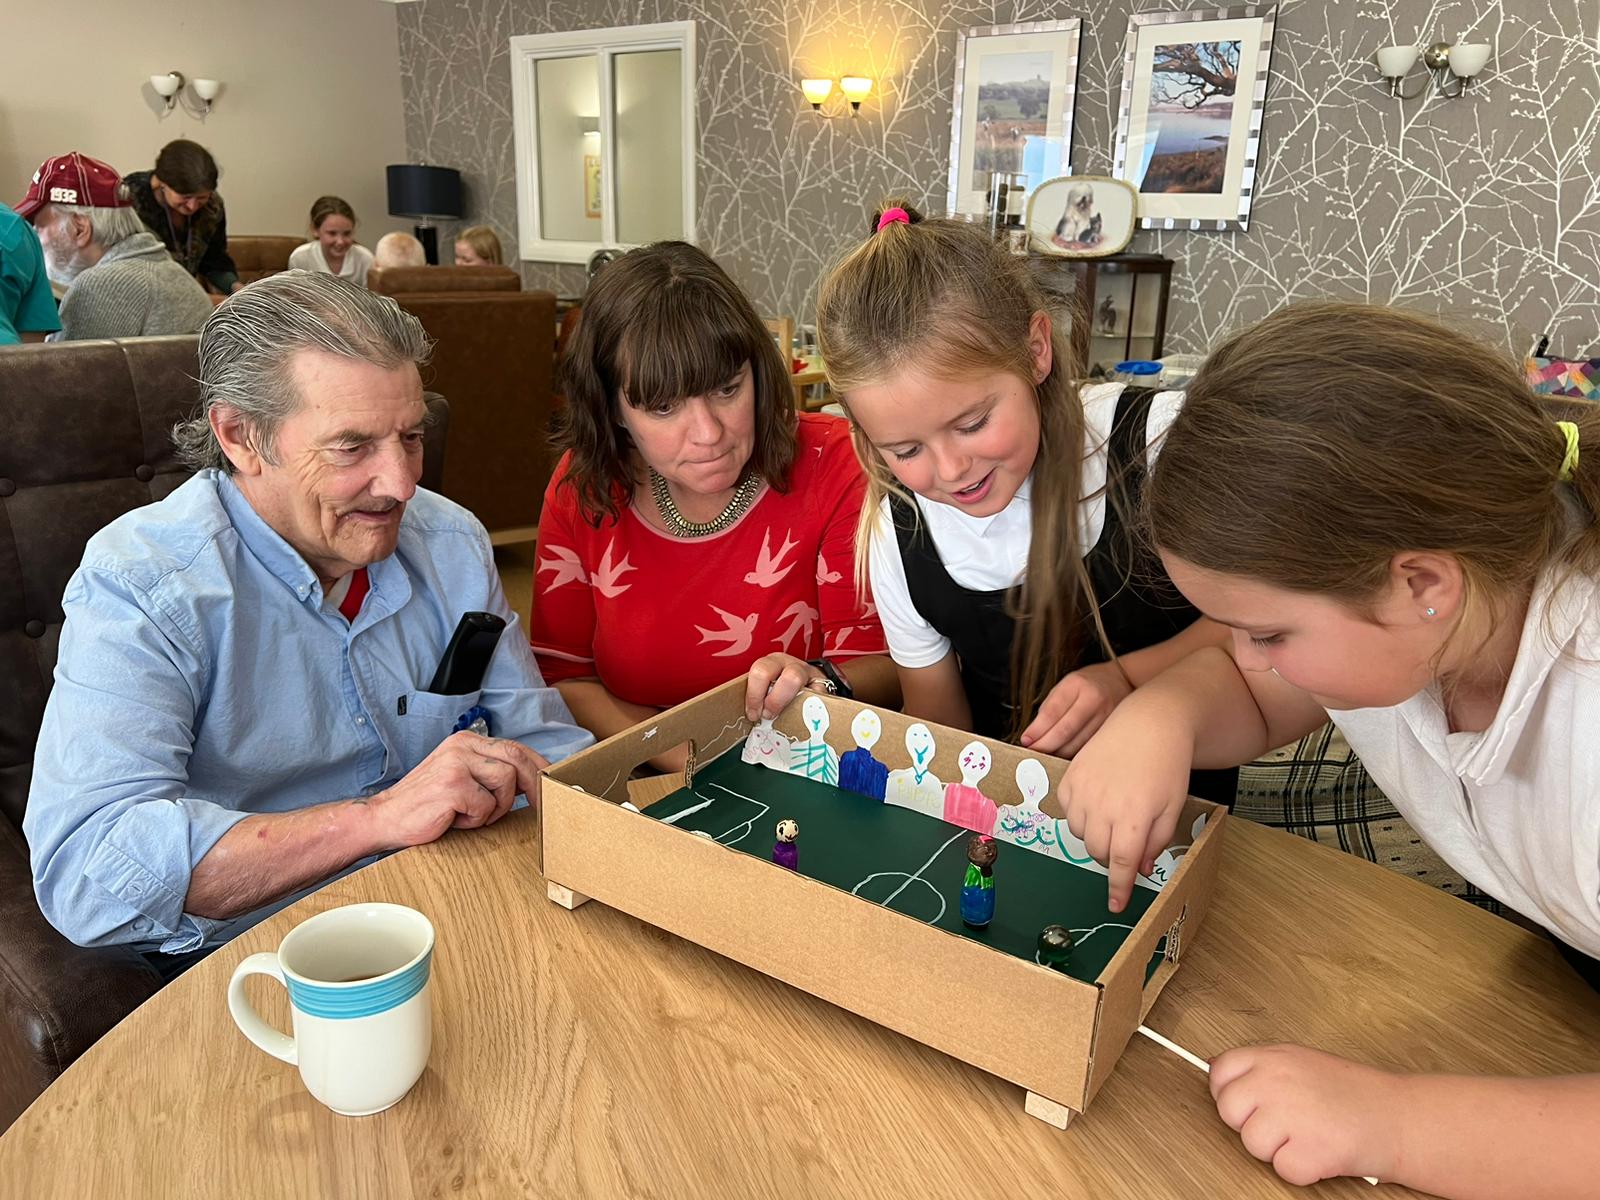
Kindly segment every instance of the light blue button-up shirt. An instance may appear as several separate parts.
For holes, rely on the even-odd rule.
[[[40,908],[56,928],[79,945],[127,944],[178,953],[220,940],[235,925],[183,912],[192,869],[233,825],[252,813],[274,813],[375,793],[409,773],[448,735],[461,712],[476,703],[491,710],[494,735],[517,739],[553,762],[591,743],[555,690],[544,687],[520,624],[503,595],[486,531],[463,507],[419,489],[404,512],[395,554],[368,567],[370,591],[353,624],[326,605],[315,571],[255,511],[227,475],[205,470],[160,502],[128,512],[94,536],[67,587],[55,682],[44,716],[24,824]],[[424,691],[464,611],[494,611],[507,621],[480,693],[446,697]]]

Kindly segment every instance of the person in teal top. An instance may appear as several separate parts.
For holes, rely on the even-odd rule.
[[[8,207],[0,206],[0,345],[16,344],[24,340],[37,341],[61,328],[40,245],[31,224]]]

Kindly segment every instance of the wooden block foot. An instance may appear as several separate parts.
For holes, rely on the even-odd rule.
[[[1025,1100],[1025,1110],[1027,1114],[1062,1130],[1066,1129],[1070,1121],[1075,1114],[1073,1110],[1052,1100],[1028,1091]]]
[[[547,881],[547,896],[553,902],[567,909],[572,910],[587,902],[592,898],[561,885]]]

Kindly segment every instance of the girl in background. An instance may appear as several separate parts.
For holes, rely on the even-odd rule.
[[[310,212],[310,227],[315,239],[295,249],[289,257],[289,268],[327,272],[347,278],[362,286],[366,286],[368,272],[373,264],[373,253],[353,241],[356,218],[351,206],[339,196],[325,195],[315,201]]]
[[[1110,870],[1111,908],[1126,902],[1135,866],[1148,864],[1173,835],[1190,767],[1244,763],[1331,720],[1416,832],[1466,879],[1548,929],[1581,974],[1600,982],[1600,699],[1600,407],[1532,393],[1511,361],[1431,321],[1393,309],[1338,304],[1293,306],[1222,344],[1195,376],[1145,493],[1149,529],[1172,580],[1204,613],[1233,630],[1231,648],[1206,648],[1138,691],[1110,719],[1067,770],[1061,792],[1070,827]],[[1211,1062],[1210,1085],[1222,1118],[1288,1181],[1302,1184],[1337,1175],[1369,1175],[1446,1197],[1564,1197],[1591,1194],[1600,1175],[1600,1075],[1531,1079],[1404,1075],[1294,1045],[1232,1049]]]
[[[490,227],[479,225],[464,229],[456,242],[454,250],[455,266],[498,266],[503,264],[503,254],[500,240]]]
[[[823,282],[817,334],[832,386],[848,411],[868,484],[857,540],[857,578],[869,583],[898,672],[907,714],[991,736],[1009,736],[1041,752],[1072,755],[1134,687],[1222,634],[1177,595],[1135,539],[1129,509],[1155,442],[1181,404],[1181,395],[1106,385],[1081,389],[1071,377],[1067,347],[1025,265],[971,224],[922,218],[903,203],[894,202],[874,216],[871,235]],[[1232,777],[1196,782],[1203,790],[1231,802]]]

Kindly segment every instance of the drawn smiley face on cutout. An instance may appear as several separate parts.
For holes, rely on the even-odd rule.
[[[1042,763],[1033,759],[1025,759],[1016,767],[1015,778],[1017,786],[1022,795],[1024,808],[1037,810],[1049,789],[1048,775]]]
[[[802,716],[807,729],[811,731],[812,737],[820,739],[826,732],[830,723],[827,707],[819,696],[813,695],[806,698],[802,706]]]
[[[764,766],[783,771],[789,771],[791,752],[791,740],[775,729],[769,721],[764,721],[753,727],[747,739],[740,759],[745,763]]]
[[[975,787],[984,779],[991,769],[992,761],[992,753],[988,747],[981,742],[973,741],[965,746],[960,753],[958,760],[964,785]]]
[[[850,729],[857,747],[870,751],[879,739],[882,731],[881,719],[875,711],[870,709],[862,709],[855,715]]]
[[[907,730],[905,736],[905,745],[915,767],[920,770],[928,767],[931,763],[935,750],[933,735],[927,726],[921,723],[913,723]]]

